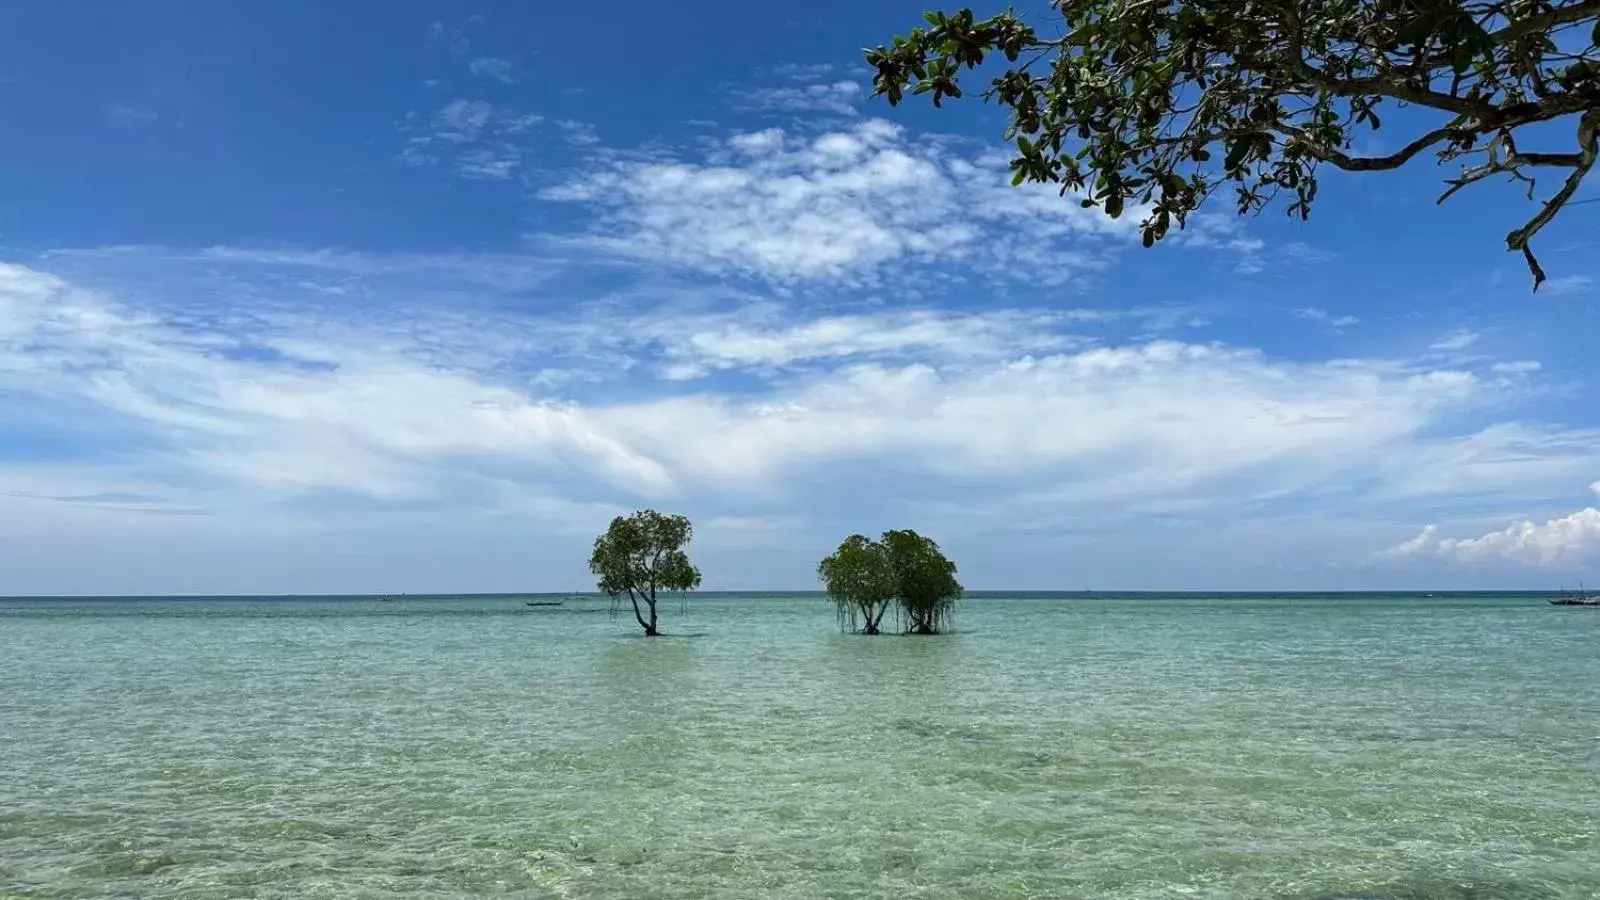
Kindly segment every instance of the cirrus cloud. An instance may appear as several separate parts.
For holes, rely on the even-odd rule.
[[[542,192],[544,200],[584,204],[599,216],[590,230],[572,239],[581,245],[631,259],[685,268],[721,276],[738,275],[784,284],[822,280],[851,284],[879,283],[886,268],[948,263],[982,276],[1020,276],[1055,285],[1102,264],[1104,252],[1133,242],[1137,211],[1118,221],[1061,199],[1054,190],[1035,185],[1009,186],[1003,158],[988,154],[964,155],[938,142],[915,142],[900,126],[870,118],[848,128],[810,136],[774,129],[733,134],[702,158],[617,157]],[[1025,247],[1015,237],[1020,230],[1030,237]]]

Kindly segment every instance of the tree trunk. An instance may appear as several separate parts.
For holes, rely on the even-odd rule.
[[[648,623],[643,616],[639,604],[639,597],[629,588],[629,594],[636,620],[645,631],[646,636],[652,636],[656,634],[656,620],[654,603],[646,598],[651,614]]]
[[[879,621],[882,615],[881,611],[876,619],[873,615],[873,609],[870,603],[865,602],[858,604],[865,623],[863,633],[869,635],[874,635],[879,634]]]

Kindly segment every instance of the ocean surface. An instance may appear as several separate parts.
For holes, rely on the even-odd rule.
[[[666,637],[646,640],[602,598],[531,609],[518,597],[366,599],[0,600],[0,897],[101,898],[990,898],[1483,898],[1600,898],[1600,609],[1552,608],[1541,595],[1103,596],[972,596],[959,609],[956,633],[932,638],[839,635],[831,608],[819,596],[710,596],[664,605]]]

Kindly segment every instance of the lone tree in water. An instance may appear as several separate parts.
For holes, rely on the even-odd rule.
[[[598,588],[616,601],[625,593],[630,599],[635,616],[647,636],[658,636],[657,601],[659,592],[679,592],[693,590],[701,584],[701,574],[690,562],[684,549],[692,538],[692,527],[686,516],[661,514],[653,510],[643,510],[626,517],[615,517],[605,533],[597,538],[589,562],[590,571],[599,576]]]
[[[913,634],[935,635],[948,627],[956,601],[963,594],[963,588],[955,577],[957,569],[954,563],[944,556],[935,541],[910,530],[890,530],[883,533],[882,543],[886,548],[895,573],[897,598],[907,631]]]
[[[970,9],[925,14],[928,25],[867,52],[876,91],[897,105],[906,91],[930,95],[933,105],[962,94],[961,75],[995,53],[1007,63],[983,93],[1010,111],[1005,139],[1015,141],[1011,180],[1057,184],[1116,219],[1128,205],[1141,204],[1143,242],[1150,247],[1223,185],[1234,187],[1239,214],[1260,211],[1283,195],[1289,215],[1309,216],[1323,163],[1350,172],[1393,170],[1431,150],[1440,162],[1463,161],[1438,201],[1484,179],[1504,177],[1524,184],[1530,201],[1536,196],[1534,173],[1553,172],[1556,189],[1544,192],[1531,217],[1506,235],[1508,249],[1522,252],[1537,287],[1545,279],[1529,241],[1566,206],[1600,156],[1600,0],[1052,0],[1058,26],[1045,36],[1010,10],[978,21]],[[1353,153],[1359,129],[1379,130],[1381,115],[1406,106],[1433,114],[1433,122],[1408,115],[1388,154]],[[1565,147],[1535,147],[1566,133]]]
[[[896,572],[886,546],[859,534],[854,534],[844,540],[836,551],[822,560],[818,567],[818,577],[836,608],[841,627],[871,635],[879,634],[882,619],[896,598],[897,590]]]

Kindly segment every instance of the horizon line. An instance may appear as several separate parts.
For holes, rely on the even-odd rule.
[[[556,596],[602,599],[608,596],[600,591],[558,591],[309,593],[258,593],[250,592],[214,593],[44,594],[0,595],[0,602],[23,600],[282,600],[305,599],[350,600],[375,599],[481,599]],[[1273,596],[1336,596],[1378,594],[1440,596],[1444,595],[1547,594],[1563,593],[1564,588],[1402,589],[1252,589],[1246,590],[1128,589],[1034,588],[997,589],[985,588],[964,591],[964,596],[989,598],[1024,595],[1089,596],[1153,595],[1226,597]],[[692,597],[767,596],[779,597],[826,596],[826,592],[818,589],[725,589],[670,593],[665,596],[683,599]]]

